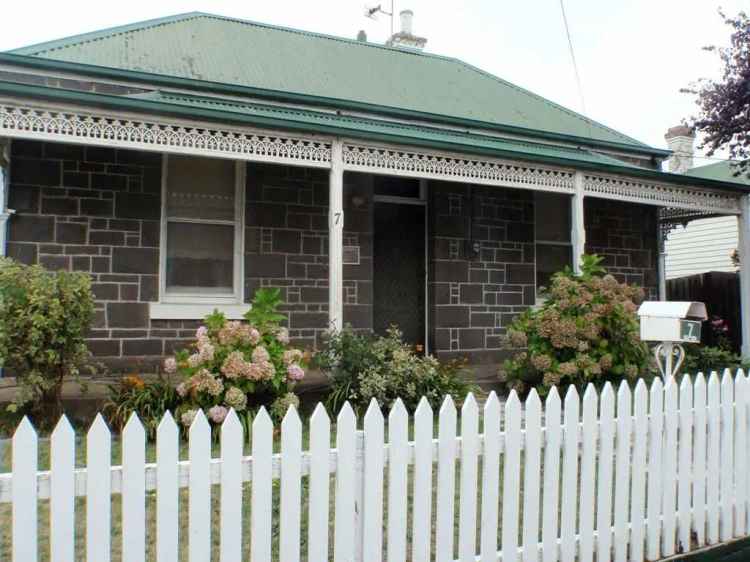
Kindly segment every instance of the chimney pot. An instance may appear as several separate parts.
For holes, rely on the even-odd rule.
[[[401,32],[407,35],[413,35],[413,11],[408,9],[400,11]]]
[[[360,30],[357,35],[356,40],[362,42],[366,42],[367,40],[367,36],[365,30]]]

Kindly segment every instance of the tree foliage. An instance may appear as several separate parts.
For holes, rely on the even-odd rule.
[[[716,80],[702,79],[683,91],[697,95],[698,114],[692,119],[691,125],[704,135],[700,148],[705,149],[708,156],[725,147],[728,151],[730,159],[738,161],[735,174],[745,173],[750,174],[750,18],[744,11],[733,17],[729,17],[720,12],[722,18],[731,31],[729,47],[708,46],[703,49],[718,54],[722,64],[721,77]]]

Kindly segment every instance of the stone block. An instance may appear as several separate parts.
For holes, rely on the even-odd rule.
[[[62,270],[67,271],[71,271],[71,260],[70,256],[50,255],[39,255],[39,264],[46,269],[52,271],[57,271]]]
[[[156,221],[147,221],[145,220],[141,222],[141,236],[140,245],[146,247],[159,247],[160,237],[160,222]]]
[[[91,286],[92,292],[95,300],[101,301],[110,300],[118,300],[119,296],[119,285],[114,283],[93,283]]]
[[[372,307],[364,305],[345,305],[343,317],[345,324],[349,324],[355,329],[372,329]]]
[[[39,188],[31,186],[11,185],[8,195],[8,207],[12,209],[17,213],[34,213],[38,212],[39,208],[40,192]]]
[[[60,186],[61,182],[61,161],[15,158],[11,167],[11,184],[23,184],[43,186]]]
[[[476,328],[479,327],[495,327],[495,313],[482,313],[471,313],[471,326]]]
[[[437,306],[435,313],[435,325],[438,327],[470,327],[470,310],[468,306],[455,306]]]
[[[111,328],[143,328],[148,327],[149,320],[148,303],[130,302],[110,302],[106,305],[108,325]]]
[[[533,265],[525,264],[513,264],[507,266],[507,283],[520,284],[535,284],[535,269]]]
[[[285,230],[274,230],[272,237],[272,250],[276,253],[289,253],[296,254],[300,252],[301,242],[301,234],[299,231]]]
[[[65,244],[86,244],[86,225],[78,223],[67,223],[57,222],[56,227],[56,234],[55,238],[57,242]]]
[[[7,249],[7,256],[21,263],[30,265],[37,262],[37,244],[26,243],[8,242]]]
[[[123,232],[117,231],[90,231],[89,238],[90,244],[95,245],[122,246],[125,242],[125,238]]]
[[[302,287],[300,291],[301,297],[301,302],[306,303],[327,303],[329,296],[327,287]]]
[[[450,261],[444,260],[434,261],[434,280],[437,282],[467,282],[469,277],[468,275],[469,267],[468,262],[456,260]]]
[[[86,216],[113,216],[113,204],[112,200],[86,198],[82,198],[80,201],[80,214]]]
[[[161,216],[160,197],[156,195],[138,193],[118,192],[115,196],[115,216],[119,218],[159,220]]]
[[[54,229],[55,219],[52,217],[17,214],[10,217],[9,224],[9,240],[16,242],[52,242],[54,239]]]
[[[98,339],[96,340],[88,340],[87,345],[92,355],[99,357],[115,357],[120,356],[120,340],[102,339]]]
[[[459,348],[463,350],[468,349],[483,349],[485,345],[484,337],[486,332],[481,328],[472,328],[470,329],[463,329],[459,330]]]
[[[246,276],[257,278],[282,278],[286,276],[286,259],[284,255],[272,254],[254,255],[245,265],[245,272]]]
[[[150,302],[157,301],[159,289],[158,284],[158,276],[154,275],[144,275],[140,277],[139,290],[139,301]]]
[[[305,329],[309,328],[324,329],[328,327],[328,314],[324,312],[293,312],[290,316],[290,329]]]
[[[133,340],[124,340],[122,343],[122,354],[125,356],[159,356],[163,355],[163,340],[159,339],[135,339]]]
[[[157,249],[145,248],[118,247],[113,249],[112,254],[112,271],[118,273],[153,274],[158,274],[158,267],[159,253]]]
[[[483,286],[480,284],[462,284],[460,287],[460,302],[463,304],[481,304],[483,300]]]
[[[42,214],[61,215],[77,215],[79,212],[78,199],[74,198],[65,197],[63,198],[42,198],[41,210]]]

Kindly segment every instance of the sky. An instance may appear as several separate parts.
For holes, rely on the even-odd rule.
[[[650,145],[665,148],[664,132],[696,112],[693,96],[679,92],[698,78],[719,76],[720,67],[717,55],[701,50],[705,45],[726,45],[730,29],[719,19],[718,10],[731,14],[750,9],[750,0],[563,0],[581,80],[585,115]],[[414,33],[427,38],[426,52],[456,57],[576,111],[584,112],[566,37],[559,0],[394,0],[396,13],[406,8],[414,11]],[[0,30],[0,51],[90,31],[190,11],[200,11],[353,38],[363,28],[370,41],[384,42],[390,34],[390,17],[382,15],[376,20],[364,18],[364,0],[268,0],[129,0],[125,2],[28,0],[12,3],[4,9]],[[696,159],[696,165],[709,164],[712,160]],[[390,0],[384,0],[384,8],[390,12]],[[378,5],[377,0],[369,0],[368,5]]]

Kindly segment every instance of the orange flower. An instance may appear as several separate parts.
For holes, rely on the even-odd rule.
[[[145,386],[145,382],[140,376],[136,375],[130,375],[122,378],[122,384],[123,386],[139,390],[142,390]]]

